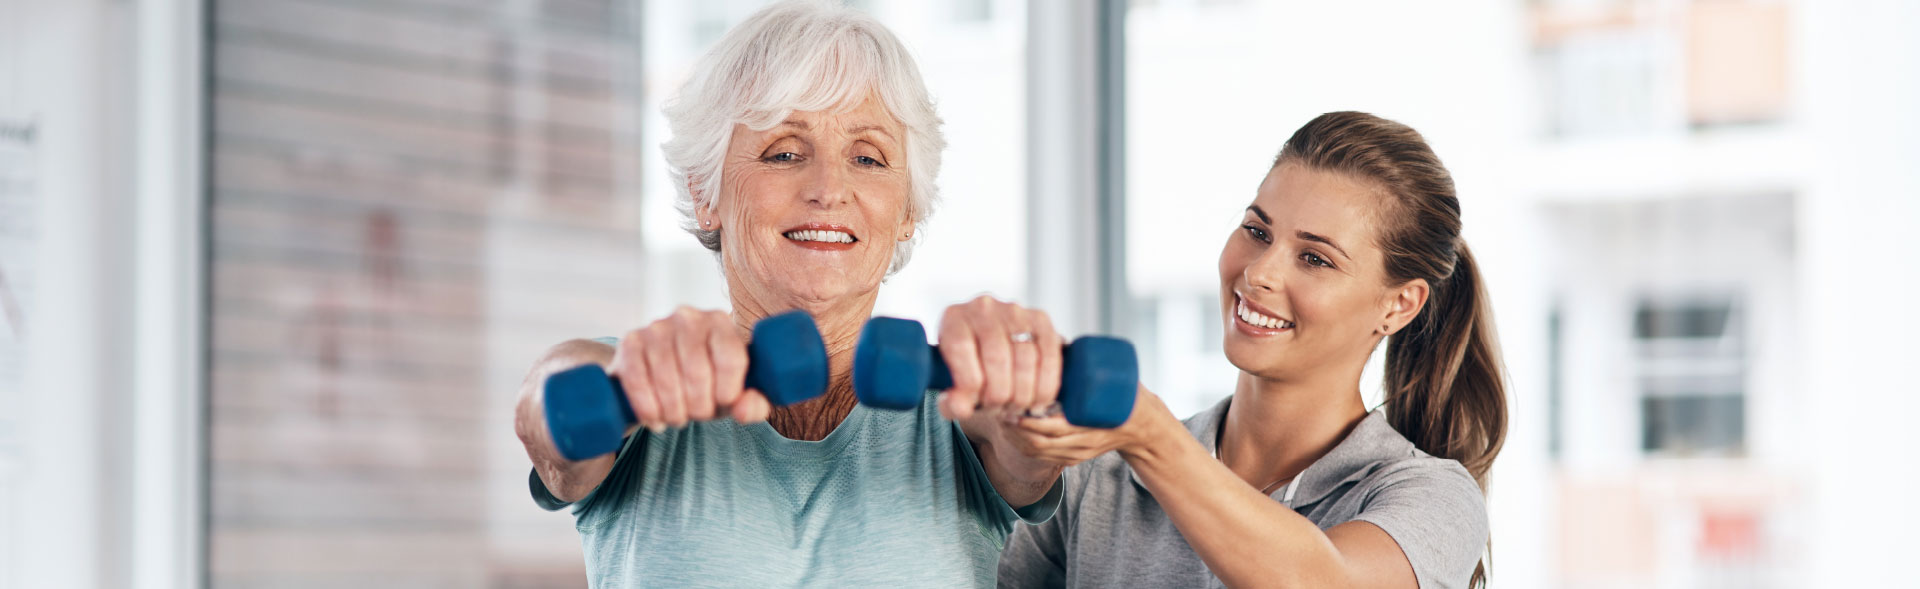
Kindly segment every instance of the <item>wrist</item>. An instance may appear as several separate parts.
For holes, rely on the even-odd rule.
[[[1129,437],[1129,442],[1116,449],[1129,462],[1166,455],[1172,445],[1188,435],[1183,424],[1164,411],[1147,410],[1136,416],[1137,423],[1130,423],[1123,427],[1137,428]]]

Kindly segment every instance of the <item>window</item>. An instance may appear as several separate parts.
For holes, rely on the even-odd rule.
[[[1634,313],[1634,346],[1640,375],[1642,450],[1651,455],[1679,457],[1740,455],[1744,450],[1746,411],[1743,379],[1747,371],[1738,329],[1739,317],[1730,297],[1701,301],[1642,301]]]

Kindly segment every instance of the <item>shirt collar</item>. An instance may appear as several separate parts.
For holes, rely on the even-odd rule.
[[[1276,489],[1272,496],[1281,497],[1289,487],[1297,485],[1289,508],[1313,504],[1346,485],[1363,479],[1392,459],[1419,454],[1417,448],[1386,421],[1383,409],[1376,409],[1368,414],[1340,443],[1298,475],[1297,480]],[[1213,406],[1184,421],[1189,432],[1210,452],[1216,447],[1220,426],[1233,398],[1229,396]],[[1145,487],[1136,471],[1128,469],[1133,482],[1144,491]]]

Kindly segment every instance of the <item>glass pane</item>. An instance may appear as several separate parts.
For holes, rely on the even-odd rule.
[[[210,571],[214,586],[582,586],[585,581],[570,520],[532,508],[526,491],[527,460],[509,426],[519,377],[544,346],[637,318],[642,293],[635,269],[647,266],[636,160],[640,157],[637,6],[629,2],[347,3],[215,2],[212,11],[210,523]]]

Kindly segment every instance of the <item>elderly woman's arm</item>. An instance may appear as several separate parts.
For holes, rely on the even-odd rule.
[[[542,391],[546,379],[552,374],[575,367],[590,364],[608,365],[615,354],[612,346],[590,340],[576,339],[556,345],[536,362],[521,385],[515,412],[515,430],[542,481],[554,498],[567,502],[580,501],[609,475],[614,464],[615,454],[609,454],[581,461],[569,461],[560,455],[546,427]]]
[[[625,334],[615,347],[589,340],[571,340],[554,347],[534,366],[523,383],[517,407],[515,429],[544,484],[557,500],[578,502],[599,485],[612,470],[616,455],[612,453],[581,461],[570,461],[560,456],[546,428],[542,392],[544,382],[552,374],[585,364],[600,364],[616,379],[634,412],[636,423],[624,432],[631,437],[640,426],[659,431],[697,421],[731,418],[743,424],[767,420],[772,406],[761,392],[743,388],[747,363],[746,340],[726,311],[704,311],[683,306],[667,317]]]
[[[1024,453],[1013,437],[1019,435],[1014,427],[1004,422],[1000,415],[982,412],[959,423],[973,445],[994,488],[1009,505],[1017,509],[1031,505],[1042,500],[1061,475],[1063,466],[1034,458]]]
[[[947,391],[941,405],[942,413],[960,423],[996,491],[1016,509],[1040,501],[1060,477],[1061,466],[1023,454],[1017,430],[1003,418],[1052,405],[1059,391],[1062,369],[1063,343],[1046,312],[983,296],[947,309],[940,326],[940,348],[953,379],[953,387]]]

